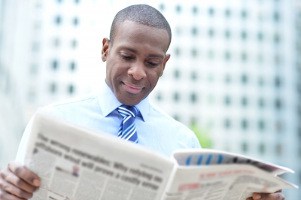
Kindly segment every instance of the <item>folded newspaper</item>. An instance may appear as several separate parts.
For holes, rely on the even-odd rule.
[[[27,145],[24,163],[41,177],[42,184],[39,190],[33,196],[32,200],[165,200],[220,200],[224,199],[239,200],[244,200],[254,192],[273,192],[287,188],[295,188],[298,187],[281,179],[277,175],[293,171],[287,168],[264,162],[240,155],[219,151],[203,149],[198,149],[175,152],[172,158],[167,158],[137,145],[114,137],[110,137],[104,134],[97,134],[85,129],[68,124],[52,118],[44,114],[38,113],[34,118],[29,140]]]

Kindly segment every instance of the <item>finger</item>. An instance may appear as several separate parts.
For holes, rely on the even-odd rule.
[[[0,190],[0,199],[3,200],[23,200],[25,199],[21,199],[10,194],[4,191]]]
[[[253,193],[252,199],[255,200],[260,200],[262,196],[262,194],[260,193]]]
[[[32,193],[38,188],[36,187],[31,185],[26,182],[18,177],[10,171],[6,169],[2,171],[1,174],[2,179],[20,189],[21,190],[23,190],[28,193]],[[5,185],[5,182],[2,182],[2,185]],[[3,186],[2,187],[3,189]]]
[[[28,169],[24,166],[22,166],[14,162],[12,162],[8,164],[8,166],[9,170],[18,177],[20,178],[29,184],[36,187],[39,187],[41,183],[40,182],[40,178],[34,173]]]
[[[0,194],[0,199],[3,200],[17,200],[22,199],[22,200],[31,198],[32,197],[32,193],[29,193],[20,189],[13,185],[7,182],[3,181],[3,179],[0,179],[0,189],[1,187]]]
[[[256,200],[254,199],[258,200],[260,199],[261,200],[284,200],[285,198],[281,192],[277,192],[273,193],[254,193],[253,195],[253,199]],[[260,198],[257,197],[261,196],[260,197]]]

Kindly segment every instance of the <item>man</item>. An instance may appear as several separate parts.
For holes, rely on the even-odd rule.
[[[135,127],[130,135],[138,134],[133,141],[144,147],[168,156],[176,149],[191,148],[200,148],[198,141],[192,132],[183,125],[177,122],[150,104],[148,96],[156,85],[158,80],[162,75],[166,64],[171,55],[166,54],[171,41],[171,32],[169,24],[161,13],[155,9],[147,5],[132,5],[118,12],[113,21],[110,34],[110,39],[104,38],[102,42],[102,59],[106,64],[106,74],[105,83],[99,95],[52,106],[46,107],[43,111],[70,123],[86,127],[95,131],[99,131],[114,135],[119,136],[120,124],[123,123],[123,117],[120,111],[120,107],[130,109],[134,109],[129,112],[137,112],[135,115]],[[10,200],[29,199],[33,193],[41,184],[38,176],[23,166],[12,161],[6,169],[2,170],[0,175],[0,200]],[[271,200],[284,199],[280,192],[273,194],[254,194],[253,199],[262,199]],[[26,144],[27,137],[30,130],[30,123],[25,132],[20,145],[17,158],[22,161],[23,146]],[[262,198],[257,198],[261,195]]]

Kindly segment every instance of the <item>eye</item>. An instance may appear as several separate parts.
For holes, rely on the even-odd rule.
[[[160,65],[160,63],[148,61],[147,63],[146,61],[146,65],[150,67],[155,67],[159,65]]]
[[[134,56],[128,54],[122,53],[120,55],[122,59],[126,61],[130,61],[134,59],[135,59]]]
[[[135,59],[131,56],[128,56],[122,55],[122,58],[125,60],[129,60],[127,61],[132,60]]]
[[[161,65],[163,61],[161,58],[154,57],[156,58],[150,58],[145,60],[145,64],[148,68],[149,67],[153,68]]]

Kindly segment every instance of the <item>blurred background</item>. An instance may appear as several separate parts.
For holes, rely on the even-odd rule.
[[[0,167],[4,167],[8,161],[14,159],[22,133],[27,123],[38,107],[64,99],[98,91],[100,82],[104,80],[105,68],[101,60],[101,43],[103,37],[108,37],[111,22],[117,11],[126,6],[135,3],[147,3],[159,9],[169,21],[173,32],[173,39],[169,52],[172,56],[161,79],[151,98],[168,113],[194,130],[203,147],[225,150],[252,156],[292,168],[296,173],[285,175],[286,179],[299,185],[301,181],[301,0],[190,0],[186,1],[176,0],[123,1],[115,0],[0,0]],[[301,190],[286,190],[287,199],[297,200],[301,198]]]

